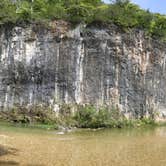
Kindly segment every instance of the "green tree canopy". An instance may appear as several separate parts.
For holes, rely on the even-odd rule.
[[[1,0],[0,3],[1,10],[0,11],[0,24],[14,23],[22,21],[31,22],[40,21],[44,20],[49,21],[56,19],[61,19],[69,21],[72,23],[77,24],[83,22],[88,24],[94,22],[103,22],[109,24],[113,23],[117,25],[124,30],[129,30],[134,28],[138,28],[143,30],[152,37],[156,37],[162,40],[166,40],[166,16],[164,15],[152,13],[147,10],[142,10],[139,6],[134,4],[129,0],[110,0],[110,4],[105,4],[100,0]]]

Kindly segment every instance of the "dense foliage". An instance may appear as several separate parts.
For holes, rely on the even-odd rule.
[[[102,107],[97,109],[92,105],[77,105],[67,104],[63,104],[58,108],[60,108],[59,113],[52,110],[50,107],[38,105],[34,106],[28,108],[23,106],[16,106],[10,109],[4,110],[5,111],[0,111],[0,123],[1,121],[19,124],[23,124],[32,126],[41,127],[46,127],[58,129],[77,127],[80,128],[115,128],[132,127],[136,127],[148,125],[155,125],[154,117],[152,116],[148,118],[144,117],[143,117],[139,119],[127,119],[117,108],[113,107],[112,108],[106,107]]]
[[[146,11],[142,9],[137,5],[132,3],[128,0],[115,0],[110,1],[110,4],[106,4],[101,1],[103,0],[1,0],[0,3],[1,10],[0,11],[0,24],[15,23],[26,22],[43,21],[47,21],[57,19],[61,19],[69,21],[74,24],[84,22],[88,24],[94,22],[100,22],[109,23],[109,24],[113,23],[119,26],[124,30],[129,30],[133,28],[137,28],[145,30],[148,35],[159,38],[166,41],[166,15],[157,14]]]

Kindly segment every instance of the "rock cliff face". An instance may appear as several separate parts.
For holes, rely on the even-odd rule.
[[[67,24],[62,26],[59,22],[49,29],[36,25],[30,25],[26,27],[1,28],[0,33],[0,105],[2,109],[10,107],[17,104],[21,105],[46,104],[52,106],[59,103],[75,103],[82,104],[89,103],[97,106],[104,105],[115,105],[127,115],[137,117],[143,116],[158,110],[162,117],[166,116],[166,48],[164,44],[151,40],[146,38],[143,32],[137,31],[130,33],[123,33],[115,27],[101,28],[93,26],[87,27],[79,26],[71,30]]]

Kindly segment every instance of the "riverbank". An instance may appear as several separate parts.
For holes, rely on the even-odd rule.
[[[74,106],[67,105],[63,105],[60,109],[58,113],[49,108],[37,106],[32,108],[19,107],[15,108],[5,111],[0,111],[0,119],[1,123],[7,123],[16,126],[28,127],[33,128],[40,128],[50,130],[69,130],[73,128],[89,128],[93,129],[102,128],[121,128],[132,127],[132,128],[144,126],[157,126],[166,125],[166,123],[162,122],[163,123],[157,122],[155,121],[154,116],[148,117],[149,118],[144,117],[138,118],[126,118],[118,109],[112,108],[108,108],[104,107],[97,110],[94,106],[90,105],[82,106],[78,105]]]

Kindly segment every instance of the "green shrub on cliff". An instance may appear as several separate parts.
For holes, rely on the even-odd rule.
[[[81,5],[72,5],[66,10],[67,12],[67,20],[71,21],[69,22],[77,23],[84,22],[88,22],[93,15],[93,7],[82,4],[83,5],[79,4]]]
[[[166,16],[161,16],[160,14],[156,14],[154,17],[154,21],[152,25],[152,32],[151,32],[153,37],[158,38],[163,38],[166,42]]]
[[[0,3],[0,24],[15,23],[17,19],[16,8],[17,7],[13,4],[12,4],[10,0],[1,0]]]
[[[51,4],[47,4],[47,13],[46,18],[49,19],[53,20],[56,19],[61,19],[66,17],[66,13],[65,8],[61,5],[63,4],[59,4],[49,3]]]
[[[17,8],[16,12],[18,16],[18,21],[30,21],[32,19],[32,15],[31,6],[29,2],[25,1],[21,1],[21,2],[17,4]]]
[[[117,3],[110,5],[108,11],[109,19],[113,21],[116,24],[124,28],[132,28],[137,26],[138,25],[137,12],[139,11],[139,7],[136,5],[132,4],[128,2],[122,3],[117,2]]]

